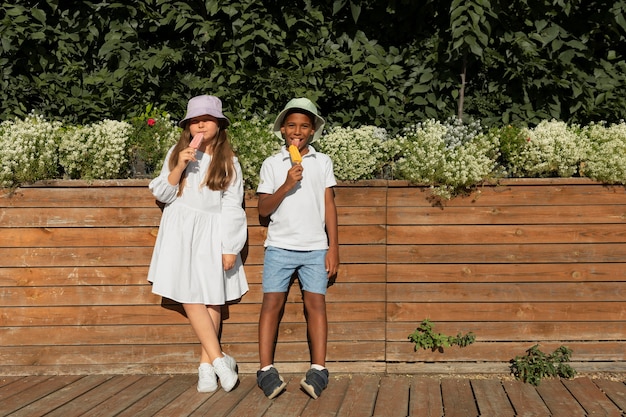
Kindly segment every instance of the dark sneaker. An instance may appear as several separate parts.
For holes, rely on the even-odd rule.
[[[327,387],[329,378],[329,373],[327,369],[320,371],[316,369],[310,369],[306,374],[305,378],[301,379],[301,386],[313,399],[317,399],[321,394],[323,390]]]
[[[268,399],[272,399],[279,395],[283,391],[287,384],[279,374],[276,368],[273,367],[266,371],[257,370],[257,385],[261,388]]]

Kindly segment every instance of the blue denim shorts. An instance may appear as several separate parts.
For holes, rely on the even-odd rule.
[[[264,293],[275,292],[287,292],[293,273],[297,272],[299,281],[303,291],[314,293],[325,294],[328,286],[328,277],[325,265],[325,261],[327,250],[300,251],[288,250],[269,246],[265,250],[263,275],[262,284]]]

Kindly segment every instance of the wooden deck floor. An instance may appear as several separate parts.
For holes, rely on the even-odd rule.
[[[598,379],[584,376],[569,380],[547,379],[536,387],[506,378],[456,378],[409,375],[344,374],[331,376],[329,387],[318,400],[311,400],[299,387],[300,375],[283,375],[288,382],[287,390],[274,400],[267,400],[257,387],[254,374],[243,374],[237,387],[230,394],[220,390],[210,394],[201,394],[196,391],[196,375],[116,375],[0,377],[0,416],[66,416],[126,416],[130,417],[149,416],[181,417],[186,416],[269,416],[274,417],[291,416],[414,416],[427,417],[431,416],[460,417],[483,416],[501,417],[512,416],[626,416],[626,379],[618,378]]]

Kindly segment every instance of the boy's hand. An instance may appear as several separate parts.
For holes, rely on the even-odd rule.
[[[328,250],[326,255],[326,259],[325,259],[327,275],[329,279],[337,275],[338,271],[339,261],[339,257],[338,248],[330,246]]]
[[[300,164],[296,164],[289,169],[286,180],[285,182],[289,189],[293,188],[298,182],[302,180],[303,176],[303,168]]]

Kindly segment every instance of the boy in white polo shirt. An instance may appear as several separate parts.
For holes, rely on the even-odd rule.
[[[267,397],[271,399],[283,392],[286,384],[273,365],[276,341],[281,314],[285,304],[291,276],[296,272],[301,286],[307,321],[307,329],[311,353],[311,367],[301,382],[302,388],[315,400],[328,385],[329,372],[325,367],[327,344],[327,322],[325,296],[329,278],[337,274],[339,258],[337,215],[333,188],[336,184],[331,159],[308,145],[321,136],[325,121],[318,113],[316,106],[307,98],[297,98],[290,101],[278,116],[274,124],[274,133],[285,140],[285,145],[278,154],[269,157],[264,161],[260,173],[260,183],[257,189],[259,215],[270,219],[267,233],[263,277],[263,301],[259,322],[259,343],[260,369],[257,373],[257,383]],[[301,162],[292,160],[288,148],[292,145],[296,146],[301,154]]]

